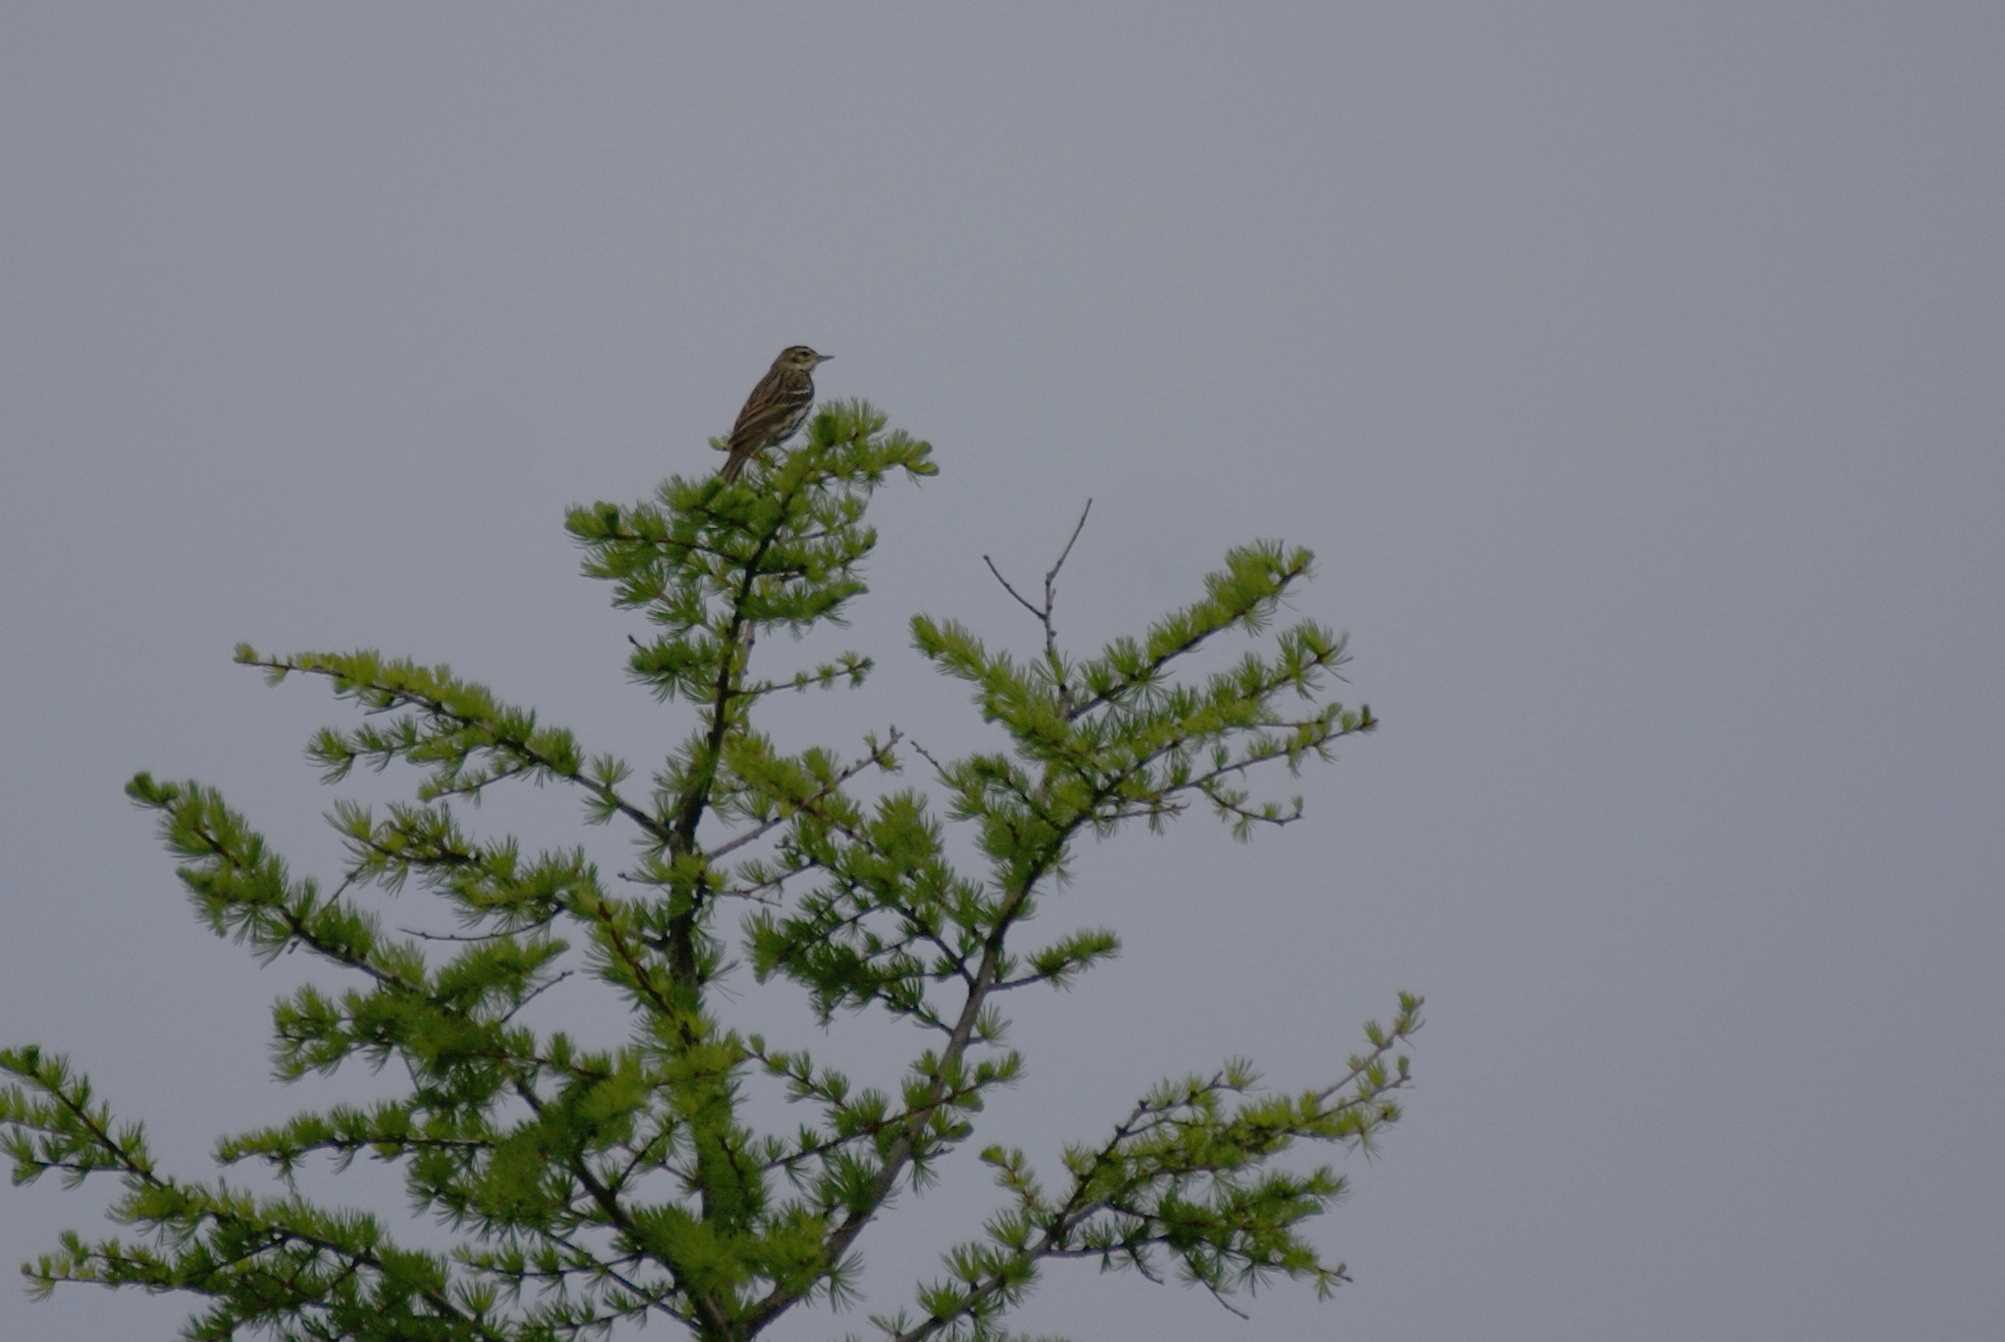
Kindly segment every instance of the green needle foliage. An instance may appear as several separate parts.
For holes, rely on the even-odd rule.
[[[783,750],[755,724],[771,694],[860,683],[872,662],[851,652],[816,667],[768,669],[767,636],[842,621],[876,541],[865,506],[889,475],[931,476],[930,450],[860,402],[823,408],[800,448],[734,483],[672,477],[650,503],[574,507],[566,520],[590,574],[649,622],[628,659],[633,680],[693,711],[694,727],[638,787],[632,766],[446,669],[364,652],[273,655],[240,646],[236,660],[278,680],[311,678],[362,710],[360,725],[319,731],[307,752],[331,785],[359,764],[416,768],[414,799],[379,809],[344,800],[329,815],[348,857],[334,888],[294,872],[215,787],[136,775],[127,794],[154,814],[199,918],[264,959],[303,950],[331,972],[273,1007],[274,1068],[282,1080],[396,1060],[410,1085],[393,1099],[328,1108],[217,1141],[218,1164],[264,1163],[287,1191],[271,1196],[161,1170],[138,1123],[119,1121],[66,1059],[31,1045],[1,1051],[0,1124],[18,1183],[58,1170],[71,1185],[105,1174],[123,1186],[111,1215],[136,1237],[89,1240],[71,1232],[23,1271],[38,1297],[67,1282],[185,1293],[201,1302],[186,1338],[570,1340],[664,1319],[703,1339],[752,1339],[804,1301],[847,1304],[856,1293],[864,1235],[902,1187],[923,1188],[941,1161],[974,1138],[987,1095],[1025,1073],[999,1005],[1004,992],[1069,983],[1119,950],[1107,929],[1024,944],[1038,901],[1057,896],[1078,842],[1210,808],[1238,834],[1294,820],[1301,806],[1251,796],[1254,775],[1317,760],[1376,721],[1329,699],[1344,641],[1309,621],[1282,630],[1224,670],[1189,676],[1186,658],[1214,639],[1260,634],[1311,573],[1309,552],[1265,543],[1233,550],[1193,604],[1076,661],[1061,651],[1053,625],[1054,564],[1039,605],[1008,589],[1043,624],[1043,651],[1026,662],[989,648],[956,622],[920,616],[911,626],[919,654],[968,686],[1004,748],[943,761],[891,728],[846,760],[830,749]],[[905,1311],[868,1320],[889,1338],[992,1339],[1051,1262],[1080,1258],[1201,1285],[1222,1301],[1281,1273],[1327,1292],[1346,1278],[1302,1232],[1346,1187],[1330,1168],[1285,1169],[1277,1159],[1305,1140],[1365,1149],[1396,1118],[1421,999],[1406,994],[1334,1076],[1291,1095],[1263,1095],[1245,1061],[1157,1085],[1099,1136],[1045,1157],[994,1143],[977,1148],[1001,1188],[1000,1205]],[[883,1011],[918,1032],[914,1054],[880,1086],[857,1085],[804,1048],[732,1029],[720,983],[731,935],[757,980],[796,984],[822,1026],[846,1012]],[[571,791],[590,823],[624,828],[639,851],[611,886],[581,848],[535,853],[469,832],[452,807],[515,779]],[[413,1205],[452,1231],[448,1252],[403,1246],[381,1220],[306,1200],[291,1178],[314,1155],[343,1168],[359,1154],[400,1166]],[[629,1043],[609,1050],[531,1028],[523,1009],[561,976],[592,974],[630,1013]],[[449,907],[468,933],[428,939],[387,935],[363,897],[414,883]],[[760,1132],[747,1117],[749,1088],[769,1083],[811,1116],[794,1131]],[[863,798],[859,778],[896,772],[911,754],[930,782]]]

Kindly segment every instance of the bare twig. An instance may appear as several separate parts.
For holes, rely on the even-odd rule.
[[[708,887],[705,895],[723,898],[734,898],[778,908],[781,900],[764,892],[769,888],[777,888],[786,879],[798,874],[800,869],[785,873],[777,879],[754,886],[736,887]],[[665,882],[638,875],[628,871],[620,871],[615,874],[620,880],[652,889],[659,889]]]
[[[1057,689],[1061,708],[1069,710],[1071,693],[1063,661],[1058,650],[1054,619],[1057,577],[1075,546],[1090,513],[1092,501],[1089,497],[1059,557],[1044,576],[1044,603],[1041,608],[1028,601],[1001,573],[990,556],[982,555],[983,561],[1008,594],[1040,621],[1045,633],[1045,659]]]
[[[990,556],[983,554],[983,561],[1008,593],[1013,598],[1035,617],[1043,620],[1045,612],[1030,603],[1003,577]]]
[[[1218,1289],[1209,1282],[1204,1282],[1205,1287],[1219,1305],[1235,1316],[1242,1320],[1250,1321],[1250,1314],[1234,1305],[1224,1297]]]
[[[801,866],[785,869],[773,877],[753,885],[719,888],[712,892],[721,897],[739,898],[774,907],[780,906],[782,902],[776,893],[767,893],[782,891],[786,882],[805,873],[820,869],[820,864],[810,862]]]
[[[911,740],[907,743],[918,755],[934,768],[937,777],[944,784],[949,782],[950,776],[941,761],[927,750],[922,744],[915,740]]]
[[[1089,498],[1086,503],[1072,533],[1060,555],[1046,575],[1045,580],[1047,611],[1053,605],[1055,597],[1055,580],[1075,545],[1089,516],[1093,499]]]
[[[546,926],[552,919],[544,919],[525,928],[513,928],[485,933],[459,934],[431,932],[416,928],[400,926],[397,930],[405,935],[434,942],[475,943],[491,942],[518,935],[539,926]]]
[[[560,982],[572,976],[573,970],[564,970],[525,994],[502,1018],[504,1022],[511,1019],[537,997]]]

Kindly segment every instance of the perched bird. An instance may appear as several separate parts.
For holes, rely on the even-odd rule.
[[[727,482],[736,480],[746,464],[764,450],[787,440],[802,426],[815,397],[812,370],[832,358],[803,345],[793,345],[784,350],[753,389],[738,416],[729,438],[728,457],[719,474]]]

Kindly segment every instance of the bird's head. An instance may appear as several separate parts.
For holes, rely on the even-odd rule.
[[[828,361],[832,356],[824,355],[805,345],[793,345],[782,351],[776,362],[780,366],[807,373],[821,363]]]

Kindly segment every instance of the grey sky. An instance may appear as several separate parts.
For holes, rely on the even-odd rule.
[[[862,694],[790,706],[783,727],[842,748],[891,721],[950,751],[989,743],[960,694],[906,651],[903,621],[922,608],[1028,647],[1033,629],[980,568],[1042,569],[1087,495],[1096,507],[1061,593],[1061,628],[1080,646],[1182,601],[1229,543],[1275,535],[1316,548],[1323,574],[1296,607],[1352,632],[1355,688],[1387,725],[1302,785],[1314,819],[1239,849],[1207,818],[1093,851],[1040,927],[1113,924],[1129,949],[1070,995],[1011,1002],[1032,1076],[990,1111],[991,1132],[1052,1164],[1059,1141],[1096,1138],[1153,1079],[1250,1053],[1281,1088],[1321,1081],[1401,986],[1429,994],[1409,1117],[1317,1236],[1359,1279],[1327,1305],[1288,1285],[1258,1296],[1244,1325],[1196,1294],[1061,1264],[1019,1321],[1084,1337],[1973,1339],[2005,1333],[1999,1230],[2005,769],[1996,705],[2005,573],[2003,9],[1995,3],[785,7],[688,18],[671,6],[10,4],[0,7],[0,730],[1,1035],[68,1050],[177,1171],[206,1175],[208,1139],[309,1103],[265,1079],[266,1006],[305,966],[259,968],[194,925],[150,827],[118,794],[136,767],[218,783],[308,872],[333,869],[320,789],[298,747],[339,709],[311,685],[265,691],[228,649],[371,645],[442,661],[642,762],[685,728],[620,678],[625,623],[576,572],[560,509],[700,468],[762,367],[791,340],[834,352],[823,394],[868,396],[936,445],[941,477],[884,495],[873,591],[847,638],[882,664]],[[871,1307],[892,1307],[995,1202],[970,1150],[866,1244]],[[71,1293],[40,1309],[0,1284],[0,1336],[166,1335],[182,1302]],[[0,1192],[0,1259],[18,1262],[102,1204],[50,1181]],[[556,839],[576,809],[545,792],[482,813]],[[747,1012],[783,1023],[787,1001],[746,987]]]

